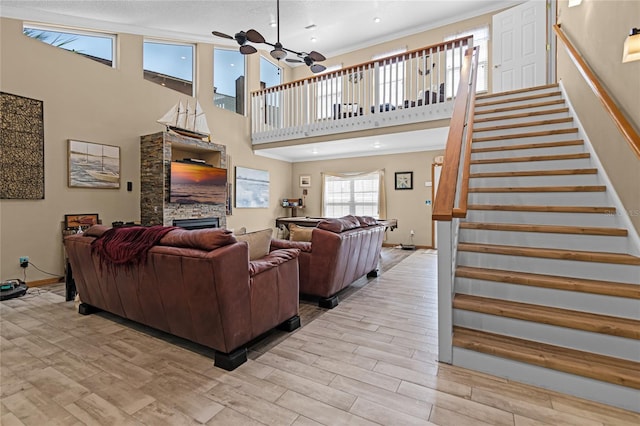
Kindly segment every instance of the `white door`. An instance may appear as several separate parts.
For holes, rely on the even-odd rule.
[[[546,0],[533,0],[494,15],[492,32],[493,50],[492,58],[493,62],[493,92],[496,93],[547,84],[546,71]]]

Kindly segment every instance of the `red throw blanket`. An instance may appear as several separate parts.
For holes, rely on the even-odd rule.
[[[136,226],[134,227],[112,228],[104,232],[104,234],[92,242],[92,253],[97,253],[101,260],[101,264],[105,264],[109,267],[120,265],[134,266],[146,260],[147,252],[155,245],[159,242],[162,237],[170,231],[177,228],[157,225],[158,226],[146,227]]]

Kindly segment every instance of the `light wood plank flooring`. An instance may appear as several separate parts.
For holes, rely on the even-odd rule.
[[[312,303],[302,302],[303,328],[289,334],[273,334],[252,345],[248,362],[231,373],[215,368],[209,351],[104,313],[88,316],[78,315],[74,305],[55,292],[36,288],[29,295],[0,303],[0,425],[172,425],[195,424],[220,425],[309,425],[372,424],[395,425],[424,424],[455,425],[639,425],[640,415],[448,365],[437,363],[436,254],[427,250],[409,252],[385,248],[383,259],[407,257],[377,278],[358,282],[358,290],[346,295],[338,307],[330,311],[315,309]]]

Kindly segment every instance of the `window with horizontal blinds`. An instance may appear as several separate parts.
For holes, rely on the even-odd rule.
[[[355,173],[351,175],[346,173],[339,176],[331,175],[324,175],[323,210],[323,217],[341,217],[346,215],[371,216],[379,219],[379,213],[380,195],[379,191],[380,185],[380,172],[365,173]]]

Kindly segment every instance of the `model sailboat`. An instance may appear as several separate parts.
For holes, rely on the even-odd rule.
[[[196,101],[195,108],[188,103],[185,108],[181,100],[173,107],[161,118],[157,122],[166,126],[167,129],[184,136],[202,139],[207,138],[210,142],[210,131],[207,124],[206,117],[198,101]]]

